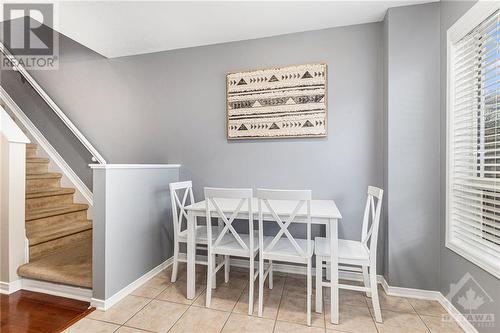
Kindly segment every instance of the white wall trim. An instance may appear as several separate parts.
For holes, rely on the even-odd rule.
[[[1,282],[0,280],[0,294],[7,294],[7,295],[15,292],[21,289],[22,289],[22,279],[21,279],[10,282]]]
[[[175,168],[179,168],[182,166],[179,164],[89,164],[90,168],[95,169],[164,169]]]
[[[23,278],[22,281],[22,287],[21,289],[63,297],[85,301],[90,302],[92,294],[92,290],[84,288],[76,287],[54,283]]]
[[[458,311],[455,307],[443,294],[439,293],[439,297],[437,300],[446,310],[449,314],[458,324],[466,333],[478,333],[477,329],[469,322],[463,314]]]
[[[24,113],[16,103],[12,99],[0,85],[0,96],[4,101],[10,110],[21,123],[26,130],[27,130],[34,140],[46,154],[50,159],[64,175],[62,181],[67,180],[76,190],[75,197],[76,201],[86,203],[93,207],[93,194],[55,149]]]
[[[136,289],[145,283],[158,274],[173,263],[173,257],[171,257],[148,272],[119,291],[108,299],[104,300],[93,298],[91,300],[91,306],[95,306],[98,310],[107,310],[130,294]]]

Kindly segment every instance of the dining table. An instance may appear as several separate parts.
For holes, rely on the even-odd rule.
[[[310,210],[311,218],[311,224],[321,225],[325,226],[325,236],[331,240],[331,262],[327,270],[327,276],[330,280],[331,292],[331,323],[338,323],[338,311],[339,307],[338,298],[338,260],[338,223],[342,216],[334,200],[311,200]],[[205,200],[203,200],[185,207],[187,215],[187,299],[194,299],[196,286],[196,272],[195,268],[196,260],[196,224],[198,218],[205,218],[207,209]],[[280,218],[289,216],[297,205],[297,201],[278,200],[280,201],[273,201],[273,207]],[[253,198],[252,206],[252,212],[249,212],[248,206],[241,208],[236,217],[238,219],[248,219],[250,213],[257,222],[259,217],[258,204],[258,198]],[[237,209],[240,199],[219,199],[218,204],[224,214],[230,215]],[[306,223],[307,217],[305,204],[297,213],[293,223]],[[262,204],[262,216],[263,221],[275,221],[270,211]],[[209,203],[210,215],[215,218],[218,217],[218,211]]]

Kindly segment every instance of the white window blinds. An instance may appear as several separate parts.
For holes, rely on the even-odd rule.
[[[450,108],[448,134],[448,184],[447,243],[461,252],[465,252],[470,259],[497,276],[500,275],[500,104],[499,96],[500,80],[500,51],[499,47],[500,35],[500,14],[497,10],[459,40],[453,43],[449,69],[453,73],[450,77],[448,102]]]

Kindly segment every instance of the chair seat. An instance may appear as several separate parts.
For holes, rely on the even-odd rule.
[[[359,241],[347,240],[339,239],[338,246],[338,253],[339,261],[346,260],[357,260],[362,261],[369,260],[369,250],[366,245]],[[322,237],[316,237],[315,240],[316,245],[315,252],[316,256],[326,257],[330,257],[330,240],[326,238]]]
[[[208,227],[200,225],[202,226],[196,226],[196,243],[201,244],[207,244],[207,228]],[[180,242],[187,242],[187,229],[185,229],[178,234],[178,238]],[[214,226],[212,228],[212,239],[215,240],[218,236],[220,232],[221,228]]]
[[[301,248],[305,255],[299,253],[295,247],[292,244],[288,238],[283,237],[278,241],[272,249],[264,252],[262,256],[266,259],[306,263],[309,258],[313,256],[314,250],[315,245],[312,239],[309,253],[307,251],[307,239],[298,239],[294,238],[300,248]]]
[[[212,247],[212,252],[219,254],[226,254],[230,255],[248,257],[249,255],[249,251],[243,248],[237,240],[232,234],[227,233],[223,237],[220,242],[217,246]],[[238,234],[245,245],[249,248],[250,246],[250,238],[248,234]],[[259,242],[258,233],[254,233],[254,256],[259,250]],[[264,236],[264,247],[272,240],[272,237]]]

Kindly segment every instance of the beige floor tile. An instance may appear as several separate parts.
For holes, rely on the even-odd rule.
[[[133,316],[147,304],[152,300],[147,298],[129,295],[106,311],[97,310],[92,312],[87,318],[94,319],[119,324],[123,324]]]
[[[222,287],[227,288],[231,288],[241,290],[245,289],[248,286],[249,280],[248,276],[238,277],[232,276],[235,274],[230,274],[230,277],[228,283],[224,283],[224,276],[219,274],[217,277],[217,288]]]
[[[425,330],[426,326],[420,318],[418,314],[414,313],[410,313],[398,312],[386,310],[382,310],[382,318],[384,326],[391,326],[402,329],[405,328]],[[373,317],[373,311],[370,307],[371,313]]]
[[[154,277],[138,288],[131,293],[132,295],[145,297],[150,298],[154,298],[171,285],[170,278],[165,274],[161,274]]]
[[[116,331],[116,333],[148,333],[148,331],[146,331],[134,328],[123,326]]]
[[[314,327],[313,326],[309,327],[304,325],[293,323],[281,321],[276,321],[274,332],[275,333],[303,333],[301,332],[308,333],[324,333],[325,329],[324,328]]]
[[[347,305],[356,306],[367,307],[367,301],[365,298],[365,293],[356,291],[341,289],[339,292],[339,304],[343,304]],[[330,288],[324,287],[323,290],[323,298],[325,302],[330,302]]]
[[[195,294],[195,298],[190,300],[186,298],[187,292],[187,285],[185,281],[179,280],[173,284],[156,297],[156,299],[184,304],[188,304],[188,305],[192,304],[197,297],[200,296],[205,289],[206,286],[205,283],[196,283]]]
[[[431,333],[462,333],[463,331],[456,322],[455,322],[448,316],[446,316],[447,320],[444,320],[443,317],[429,316],[421,316],[422,320],[424,321]]]
[[[422,329],[403,327],[399,327],[389,326],[384,324],[380,324],[376,323],[376,328],[377,326],[378,333],[426,333],[430,332],[426,329]]]
[[[222,332],[225,333],[264,333],[272,333],[274,326],[274,320],[249,316],[242,314],[232,313],[224,326]]]
[[[187,310],[188,306],[174,303],[154,300],[134,316],[130,320],[126,322],[126,326],[142,329],[155,332],[167,332],[183,314]]]
[[[117,325],[100,321],[84,318],[79,321],[69,328],[64,331],[66,333],[109,333],[114,332],[120,327]]]
[[[367,307],[365,308],[357,306],[351,306],[343,304],[340,305],[339,318],[339,324],[337,325],[331,323],[331,319],[330,304],[327,303],[324,308],[326,327],[327,329],[347,332],[364,333],[375,333],[377,332],[375,324]]]
[[[307,323],[307,302],[306,297],[291,292],[289,293],[284,293],[282,297],[281,303],[279,308],[277,320],[286,321],[306,325]],[[312,325],[312,326],[325,328],[324,315],[314,312],[314,297],[311,297]]]
[[[168,333],[179,333],[183,332],[190,333],[212,333],[220,332],[229,316],[231,313],[200,307],[190,307],[177,323],[172,328]]]
[[[210,308],[212,309],[224,311],[231,312],[238,301],[242,293],[242,290],[231,288],[218,287],[217,289],[212,289],[212,293],[211,302]],[[206,290],[194,301],[193,305],[200,307],[205,307],[206,295]]]
[[[265,289],[271,290],[275,292],[280,292],[283,290],[285,283],[286,279],[286,275],[282,273],[278,272],[273,272],[273,289],[269,289],[269,280],[267,277],[264,284]],[[258,287],[258,280],[257,278],[256,284]],[[305,285],[305,280],[304,282],[304,287]]]
[[[379,292],[379,298],[380,308],[384,310],[388,310],[392,311],[399,312],[415,313],[415,311],[409,302],[407,298],[386,295],[385,292]],[[372,299],[367,297],[366,300],[369,307],[372,307]]]
[[[276,319],[281,299],[281,294],[274,291],[269,291],[268,289],[263,292],[263,318]],[[234,313],[248,314],[248,290],[245,290],[243,294],[240,297],[233,311]],[[256,316],[258,315],[258,289],[256,289],[254,295],[254,304],[253,315]]]
[[[437,316],[441,317],[441,315],[446,314],[447,314],[447,312],[441,305],[438,301],[429,300],[413,299],[408,299],[409,302],[413,307],[418,314],[422,315],[433,316]]]

